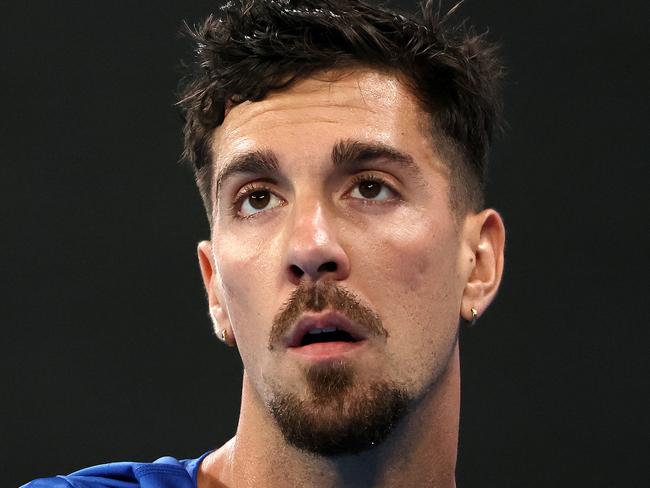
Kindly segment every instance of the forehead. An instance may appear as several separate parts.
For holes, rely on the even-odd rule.
[[[349,139],[386,144],[408,152],[418,159],[434,159],[429,119],[410,89],[397,76],[368,69],[324,72],[296,82],[287,89],[271,92],[261,101],[240,103],[231,109],[221,126],[215,130],[212,146],[217,173],[221,166],[238,154],[261,149],[274,151],[281,163],[299,158],[327,157],[338,140]]]

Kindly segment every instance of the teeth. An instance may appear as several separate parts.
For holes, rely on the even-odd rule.
[[[328,327],[324,328],[318,328],[310,329],[307,334],[315,335],[320,334],[325,332],[326,333],[333,332],[337,330],[337,327]]]

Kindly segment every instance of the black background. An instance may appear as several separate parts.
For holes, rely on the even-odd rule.
[[[176,162],[181,150],[180,117],[173,105],[181,58],[191,58],[189,43],[178,38],[182,18],[194,23],[214,9],[215,2],[1,2],[2,96],[0,191],[2,369],[0,443],[0,486],[14,486],[35,477],[60,473],[111,460],[152,460],[160,456],[194,457],[224,442],[235,432],[242,367],[236,351],[224,348],[212,334],[195,255],[195,244],[208,236],[207,222],[189,170]],[[460,12],[501,44],[510,72],[505,89],[507,131],[494,147],[488,201],[504,215],[508,231],[506,273],[499,297],[477,327],[461,335],[463,397],[458,476],[459,487],[642,486],[647,482],[648,418],[648,281],[647,183],[649,8],[642,1],[472,1]]]

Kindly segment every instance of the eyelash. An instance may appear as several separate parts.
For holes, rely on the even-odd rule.
[[[258,183],[249,183],[242,188],[236,197],[231,207],[231,211],[234,217],[243,220],[251,219],[259,215],[257,213],[245,216],[239,215],[239,210],[244,200],[257,191],[266,191],[273,192],[270,186]],[[385,186],[392,192],[399,196],[398,192],[383,178],[377,175],[370,173],[366,173],[361,175],[354,175],[351,185],[352,189],[358,184],[368,182],[375,182]],[[366,205],[371,205],[380,203],[385,204],[389,202],[381,201],[382,202],[371,200],[359,199],[361,204]]]
[[[239,215],[239,211],[245,199],[254,193],[258,191],[264,191],[273,192],[269,185],[258,183],[249,183],[242,188],[236,197],[231,207],[231,212],[234,217],[239,219],[244,220],[250,219],[255,217],[259,214],[255,213],[250,215],[244,215],[246,216]]]
[[[380,176],[372,173],[365,173],[360,175],[355,175],[352,180],[352,188],[361,183],[370,182],[378,183],[386,187],[399,198],[399,194],[393,187],[393,186]],[[389,202],[384,201],[379,201],[363,199],[359,199],[361,203],[365,205],[380,204],[378,203],[385,204]]]

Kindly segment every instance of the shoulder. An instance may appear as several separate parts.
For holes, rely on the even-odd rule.
[[[67,475],[36,479],[20,487],[23,488],[134,488],[138,487],[147,488],[196,488],[196,478],[199,464],[209,452],[196,459],[179,460],[169,456],[163,457],[151,463],[131,462],[123,462],[103,464],[83,469]]]

